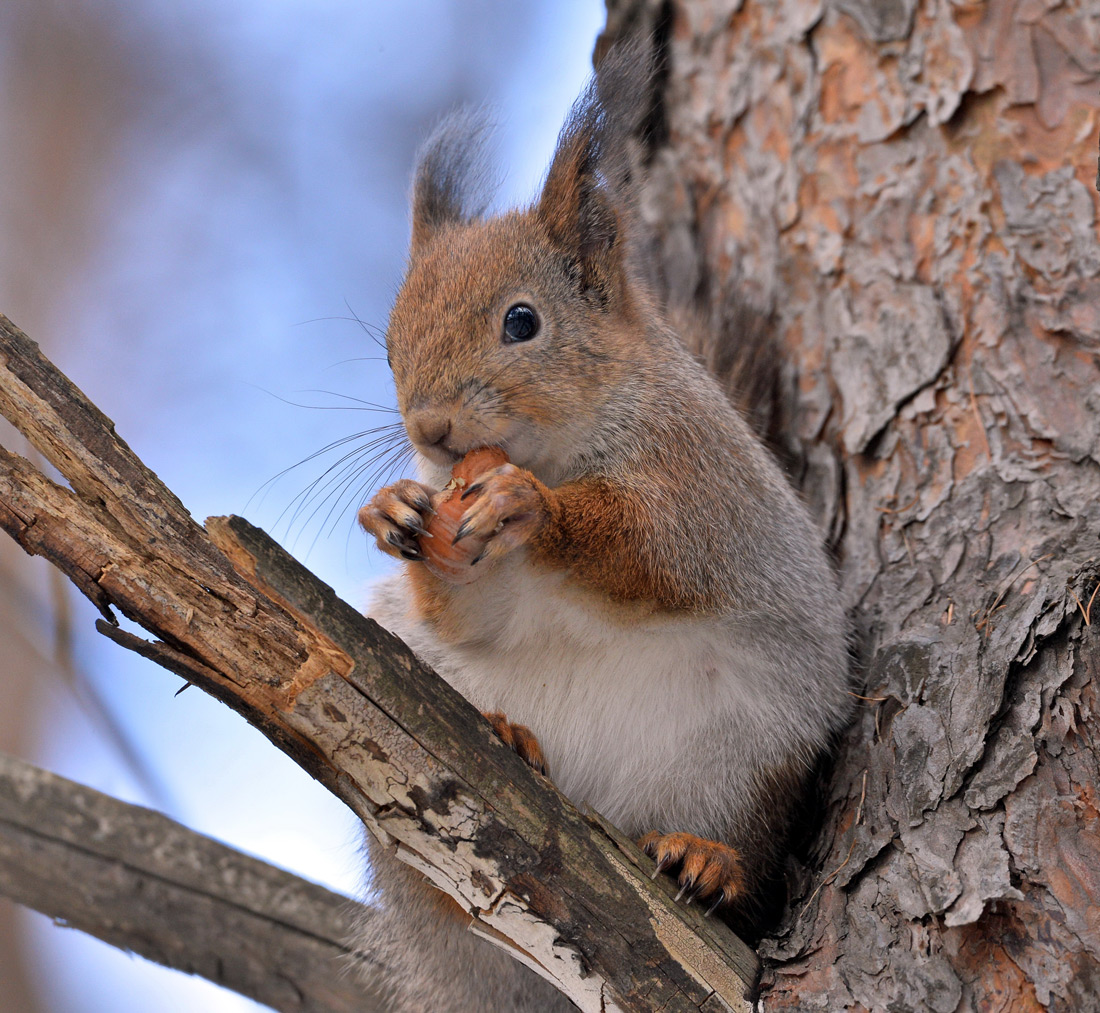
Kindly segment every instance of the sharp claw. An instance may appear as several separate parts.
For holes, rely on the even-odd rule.
[[[403,555],[407,558],[411,558],[408,553],[416,553],[417,558],[424,558],[420,553],[419,547],[400,531],[389,531],[385,537],[385,542],[395,548]]]
[[[406,524],[405,528],[410,531],[421,537],[433,538],[435,536],[430,533],[420,524],[414,522],[410,524]]]
[[[464,519],[457,530],[451,544],[455,545],[464,537],[469,533],[469,524],[468,520]]]
[[[690,885],[690,883],[685,883],[680,889],[676,895],[674,899],[678,903]]]
[[[401,549],[400,551],[402,556],[406,559],[412,561],[423,561],[426,557],[419,551],[414,552],[406,549]]]
[[[704,917],[709,917],[719,907],[722,902],[723,898],[721,894],[708,909],[705,913]]]
[[[650,879],[655,879],[672,864],[672,860],[670,856],[666,856],[666,857],[658,861],[655,869]]]
[[[483,488],[483,483],[478,482],[468,487],[460,496],[460,501],[465,501],[469,496],[480,492]]]
[[[471,566],[475,565],[482,560],[486,556],[488,552],[488,548],[487,547],[481,551],[475,558],[471,560],[470,564]]]

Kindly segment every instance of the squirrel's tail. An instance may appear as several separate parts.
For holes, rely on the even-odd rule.
[[[744,416],[757,436],[775,453],[782,457],[780,406],[780,353],[774,335],[771,316],[736,296],[715,299],[701,290],[690,305],[671,305],[668,309],[671,322],[689,351],[699,359],[720,384],[732,403]]]

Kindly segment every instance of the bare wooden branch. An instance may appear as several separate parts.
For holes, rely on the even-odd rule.
[[[196,833],[158,813],[120,801],[0,753],[0,893],[57,920],[168,967],[200,976],[286,1013],[379,1013],[386,1008],[380,988],[371,986],[361,957],[352,958],[347,942],[354,920],[369,916],[369,910],[341,896]]]
[[[417,660],[404,645],[350,607],[256,528],[237,518],[210,519],[207,534],[115,435],[110,423],[6,318],[0,320],[0,409],[66,477],[72,490],[53,484],[17,456],[0,450],[0,524],[29,551],[46,556],[68,574],[110,622],[113,607],[142,625],[162,642],[146,649],[242,714],[353,808],[383,842],[471,913],[483,931],[544,971],[582,1010],[739,1009],[756,976],[755,955],[723,926],[673,901],[673,889],[633,844],[582,814],[506,747],[465,700]]]

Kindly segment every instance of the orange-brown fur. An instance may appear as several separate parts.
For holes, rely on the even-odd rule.
[[[658,872],[678,868],[677,880],[682,892],[689,891],[705,896],[717,896],[720,902],[729,904],[735,901],[742,892],[744,883],[739,853],[728,845],[704,839],[695,835],[681,832],[663,834],[653,831],[643,836],[638,843],[657,863]]]
[[[532,767],[544,774],[548,773],[546,762],[537,739],[528,727],[510,722],[502,712],[485,712],[483,716],[487,719],[498,736],[523,759]]]
[[[603,478],[569,483],[552,494],[549,522],[532,540],[532,555],[536,562],[563,568],[579,582],[621,602],[651,602],[658,608],[668,610],[703,610],[711,604],[698,589],[683,581],[677,572],[661,568],[661,560],[646,550],[646,531],[648,518],[644,503],[625,494]],[[662,485],[675,479],[654,475],[648,493],[655,498],[661,498]]]

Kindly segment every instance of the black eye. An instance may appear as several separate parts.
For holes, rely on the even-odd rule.
[[[509,308],[504,318],[504,343],[511,343],[521,342],[529,340],[535,336],[539,329],[539,320],[537,315],[531,307],[525,304],[516,304]]]

